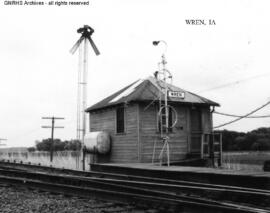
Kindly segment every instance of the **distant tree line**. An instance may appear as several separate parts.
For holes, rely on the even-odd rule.
[[[259,128],[246,133],[242,132],[232,131],[228,130],[224,130],[220,131],[222,134],[223,150],[226,151],[270,151],[270,128],[264,127]],[[72,151],[81,150],[81,142],[75,139],[62,141],[59,139],[55,139],[53,149],[55,151],[65,151],[67,150]],[[51,145],[51,139],[50,138],[40,141],[36,141],[36,147],[29,147],[27,151],[50,151]]]
[[[80,150],[81,148],[81,142],[78,140],[74,140],[76,139],[62,141],[59,139],[54,139],[53,148],[54,151],[73,151]],[[43,139],[42,141],[38,141],[34,142],[36,143],[35,147],[30,147],[29,146],[28,151],[50,151],[51,147],[51,140],[49,137],[48,139]]]
[[[233,131],[225,130],[221,131],[222,133],[223,150],[226,151],[250,151],[248,150],[257,151],[265,151],[270,150],[270,128],[262,127],[257,129],[256,129],[246,133],[242,132]]]

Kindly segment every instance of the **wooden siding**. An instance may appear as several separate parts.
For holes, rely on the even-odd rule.
[[[112,141],[111,154],[104,156],[98,156],[97,162],[102,163],[108,162],[113,163],[134,163],[138,162],[147,163],[152,162],[152,159],[154,150],[154,146],[156,146],[154,156],[155,162],[158,162],[158,157],[162,148],[163,144],[158,131],[157,119],[157,114],[158,110],[157,105],[153,104],[149,106],[147,103],[135,103],[129,104],[125,107],[125,133],[117,134],[116,131],[116,107],[114,107],[90,113],[90,131],[106,131],[111,135]],[[170,134],[169,132],[170,158],[171,162],[175,161],[179,161],[185,158],[190,151],[190,145],[192,140],[190,115],[191,111],[191,106],[185,105],[185,106],[170,104],[176,109],[178,117],[177,123]],[[210,133],[212,129],[212,123],[210,107],[197,107],[201,111],[202,133]],[[166,155],[164,155],[163,162],[166,162]]]
[[[211,133],[212,131],[212,113],[210,111],[210,107],[205,107],[201,109],[202,113],[202,121],[203,133]]]
[[[90,113],[90,131],[106,131],[111,135],[112,143],[111,151],[110,155],[106,156],[98,156],[98,162],[122,163],[131,162],[138,162],[138,146],[137,123],[137,108],[138,110],[137,104],[129,104],[125,109],[125,133],[117,134],[116,131],[116,107],[100,111],[94,113]]]
[[[155,145],[155,161],[158,161],[158,157],[162,148],[163,143],[160,137],[160,133],[158,132],[157,121],[157,105],[152,105],[146,109],[147,104],[140,104],[140,137],[140,162],[151,162],[154,150]],[[181,106],[174,106],[177,112],[178,116],[178,121],[176,125],[173,129],[172,133],[169,134],[170,140],[169,139],[170,151],[170,161],[178,161],[185,158],[188,150],[188,144],[187,111],[187,107]],[[167,158],[164,158],[164,163]]]

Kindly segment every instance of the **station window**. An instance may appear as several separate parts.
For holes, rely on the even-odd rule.
[[[116,110],[116,133],[124,133],[125,131],[125,112],[124,107],[118,107]]]

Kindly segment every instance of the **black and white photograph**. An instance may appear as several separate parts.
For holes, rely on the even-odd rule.
[[[0,0],[0,213],[185,213],[270,212],[270,26],[270,2],[250,0],[182,0],[113,0]]]

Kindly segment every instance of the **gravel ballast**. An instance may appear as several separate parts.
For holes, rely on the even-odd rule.
[[[62,194],[58,194],[22,187],[13,186],[9,185],[1,184],[0,187],[0,213],[25,213],[23,212],[31,213],[41,212],[48,213],[87,213],[85,212],[94,213],[118,212],[125,213],[123,212],[141,213],[145,212],[152,213],[157,213],[158,211],[152,209],[152,210],[139,209],[133,206],[126,204],[115,203],[104,201],[86,198],[82,198],[75,196],[66,196]]]

